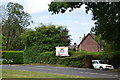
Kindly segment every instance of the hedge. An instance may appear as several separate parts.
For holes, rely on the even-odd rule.
[[[55,52],[45,52],[43,53],[39,53],[38,58],[39,63],[52,64],[56,64],[58,59],[60,58],[56,56],[55,57]]]
[[[84,67],[90,67],[91,69],[91,60],[92,56],[90,55],[79,55],[75,56],[67,57],[59,59],[58,64],[61,64],[66,66],[77,67],[77,68]],[[87,61],[89,62],[86,62]],[[89,63],[90,63],[90,64],[89,65]],[[87,65],[86,66],[86,64],[87,64]]]
[[[25,52],[21,51],[3,51],[2,54],[2,58],[4,59],[2,63],[5,64],[23,64],[23,53]]]
[[[34,51],[31,49],[28,51],[2,51],[2,58],[4,59],[3,64],[16,64],[31,63],[37,63],[52,64],[58,64],[67,66],[78,67],[92,67],[91,65],[91,61],[92,59],[109,60],[109,64],[111,64],[116,68],[118,68],[120,65],[120,52],[102,52],[98,53],[100,52],[94,53],[95,52],[91,53],[93,52],[80,51],[76,52],[72,51],[69,52],[70,56],[68,57],[56,56],[55,53],[57,52],[53,51],[49,52],[38,53]]]
[[[63,56],[56,56],[55,53],[57,52],[53,51],[52,51],[50,52],[36,53],[31,54],[33,55],[34,54],[34,60],[32,60],[33,58],[33,56],[26,55],[26,58],[24,59],[30,60],[28,62],[29,64],[31,58],[31,62],[35,63],[39,63],[42,64],[40,63],[45,64],[58,64],[66,66],[77,67],[86,67],[85,64],[86,64],[86,60],[87,60],[91,61],[88,59],[91,59],[91,55],[87,55],[81,54],[83,55],[71,56],[67,57]],[[90,65],[87,65],[87,67],[91,67],[90,66]],[[72,55],[72,53],[70,54]]]

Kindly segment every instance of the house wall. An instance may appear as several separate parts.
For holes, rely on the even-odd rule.
[[[89,35],[88,35],[85,40],[81,43],[79,47],[80,47],[80,50],[85,50],[93,52],[99,52],[100,50],[100,45]]]

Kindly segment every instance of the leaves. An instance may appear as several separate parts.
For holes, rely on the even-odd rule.
[[[48,11],[51,12],[52,12],[52,14],[64,13],[65,12],[69,9],[70,12],[74,10],[73,9],[77,8],[81,8],[79,7],[84,3],[80,2],[51,2],[51,4],[49,4],[49,8]]]
[[[15,3],[9,2],[6,7],[6,13],[7,13],[6,15],[7,17],[3,19],[2,28],[2,33],[4,37],[5,35],[6,39],[5,38],[6,42],[6,48],[2,48],[5,50],[20,50],[24,48],[24,45],[21,40],[20,36],[21,34],[24,30],[24,28],[25,28],[30,25],[31,21],[31,18],[29,14],[25,12],[24,13],[24,9],[23,6],[17,3]]]
[[[41,27],[37,27],[36,26],[35,31],[29,31],[23,34],[22,35],[23,39],[24,37],[25,42],[24,42],[26,46],[26,48],[29,47],[33,48],[34,46],[35,51],[42,52],[48,51],[52,51],[55,50],[56,45],[57,46],[68,46],[70,43],[70,39],[68,34],[68,30],[67,29],[60,26],[56,27],[55,25],[51,25],[47,26],[43,25]]]

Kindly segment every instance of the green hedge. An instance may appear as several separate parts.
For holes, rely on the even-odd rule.
[[[32,63],[36,63],[36,59],[38,55],[38,54],[35,50],[35,49],[28,47],[30,48],[25,49],[23,59],[24,57],[24,63],[27,64]]]
[[[3,51],[2,54],[2,58],[4,59],[2,63],[5,64],[23,64],[23,53],[25,52],[21,51]]]
[[[57,52],[53,51],[54,52],[45,52],[36,54],[36,56],[34,56],[34,61],[33,59],[34,63],[50,64],[58,64],[66,66],[77,67],[83,67],[85,63],[84,63],[86,60],[91,59],[91,55],[83,55],[85,54],[79,55],[66,57],[64,56],[56,56],[55,53]],[[29,55],[26,55],[26,57],[29,56],[30,59],[30,56]],[[73,53],[70,54],[73,55]],[[32,55],[31,58],[32,60]],[[34,52],[33,54],[35,54]],[[27,57],[26,59],[28,59]]]
[[[80,68],[81,67],[91,67],[91,65],[87,63],[86,62],[86,61],[90,61],[90,63],[92,62],[88,59],[91,59],[93,57],[90,55],[83,55],[85,54],[81,55],[73,56],[62,58],[58,61],[58,64],[61,64],[67,66],[76,67]],[[85,65],[88,64],[87,66]]]
[[[39,53],[37,61],[39,61],[39,63],[52,64],[56,64],[58,59],[60,58],[56,56],[55,57],[55,52],[46,52],[42,53]]]
[[[92,65],[91,63],[92,59],[105,60],[109,60],[109,64],[111,64],[116,68],[118,68],[120,65],[120,61],[119,63],[120,59],[120,52],[93,52],[81,51],[75,52],[72,50],[69,51],[69,55],[70,55],[69,57],[55,56],[56,51],[55,53],[55,51],[48,52],[38,53],[33,50],[35,49],[31,49],[28,51],[26,50],[24,54],[24,63],[36,63],[51,64],[59,64],[67,66],[78,67],[90,67],[91,69]]]

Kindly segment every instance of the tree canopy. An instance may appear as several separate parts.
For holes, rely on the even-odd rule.
[[[20,50],[24,48],[22,43],[20,37],[19,37],[24,30],[25,27],[29,26],[31,22],[31,18],[29,14],[25,12],[23,6],[17,3],[14,3],[10,2],[6,5],[8,6],[5,6],[5,11],[3,11],[7,14],[3,16],[5,17],[1,17],[3,18],[1,23],[2,27],[2,34],[5,38],[6,43],[4,49],[7,50]]]
[[[69,9],[69,11],[73,11],[76,8],[80,8],[81,5],[84,4],[86,5],[86,13],[88,13],[88,11],[91,11],[93,16],[92,19],[93,20],[95,21],[95,25],[92,29],[93,33],[94,31],[96,35],[102,34],[100,35],[102,35],[102,39],[106,41],[104,42],[106,42],[111,45],[111,49],[114,50],[120,50],[120,36],[119,38],[120,34],[120,26],[119,28],[120,22],[120,2],[83,2],[85,3],[81,2],[51,2],[51,4],[49,4],[49,9],[48,9],[51,13],[52,11],[52,14],[64,13],[65,11]]]
[[[55,25],[51,25],[47,26],[45,25],[41,25],[43,26],[36,27],[35,30],[27,29],[26,30],[24,33],[22,33],[21,37],[23,38],[25,45],[24,61],[26,63],[36,62],[33,60],[36,60],[36,57],[40,56],[38,55],[44,52],[48,52],[53,51],[55,52],[55,47],[60,46],[68,46],[70,43],[70,35],[68,35],[68,31],[69,32],[66,27],[60,26],[56,27]]]
[[[23,32],[22,36],[24,39],[25,45],[28,50],[29,46],[32,50],[33,47],[33,50],[39,52],[54,51],[56,46],[68,46],[70,43],[70,38],[69,38],[70,36],[68,34],[68,30],[65,28],[61,26],[56,27],[55,25],[50,25],[48,26],[44,25],[40,26],[42,27],[36,27],[35,30],[27,30],[24,34]]]

